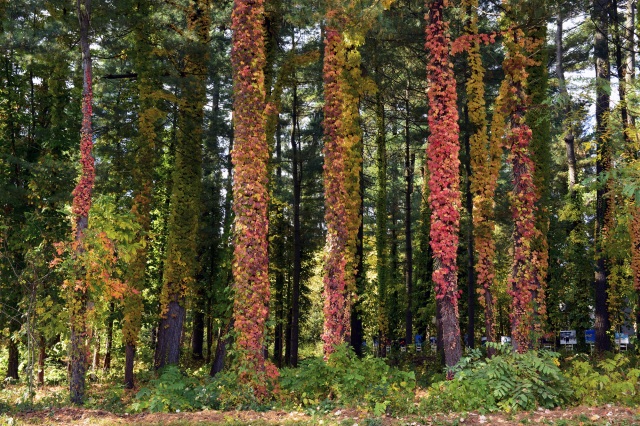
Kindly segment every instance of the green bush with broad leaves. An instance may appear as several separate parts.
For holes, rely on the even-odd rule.
[[[341,345],[329,358],[327,362],[317,358],[304,361],[298,369],[285,369],[281,371],[280,383],[284,398],[303,407],[314,407],[324,404],[327,400],[336,401],[340,406],[365,408],[380,416],[386,412],[409,412],[413,407],[415,385],[415,373],[402,371],[388,366],[381,358],[366,357],[359,359],[347,345]]]
[[[629,358],[621,354],[616,354],[615,356],[600,361],[593,365],[586,356],[576,356],[570,363],[567,370],[567,374],[574,392],[575,402],[580,405],[595,405],[610,403],[632,406],[640,405],[639,383],[640,369],[631,367]]]
[[[250,386],[242,383],[234,371],[225,371],[217,374],[215,378],[188,376],[182,373],[176,365],[169,365],[161,370],[158,377],[149,381],[148,386],[144,387],[136,394],[135,401],[129,406],[129,410],[135,412],[147,411],[152,412],[177,412],[196,411],[210,409],[241,409],[264,410],[264,404],[257,400]]]
[[[137,412],[145,411],[156,412],[169,412],[190,411],[202,408],[196,398],[199,386],[197,379],[183,375],[177,366],[173,365],[169,365],[161,370],[157,378],[150,380],[148,387],[141,388],[135,397],[136,401],[132,403],[130,407],[132,411]]]
[[[452,371],[455,375],[453,380],[434,383],[429,390],[427,397],[423,399],[420,405],[421,410],[429,412],[441,412],[451,411],[455,412],[477,410],[481,412],[532,410],[538,407],[551,408],[559,406],[569,401],[572,393],[568,380],[560,371],[557,353],[545,351],[531,351],[521,354],[514,351],[509,345],[488,344],[498,352],[492,358],[484,358],[480,350],[472,350],[468,356],[462,358]]]

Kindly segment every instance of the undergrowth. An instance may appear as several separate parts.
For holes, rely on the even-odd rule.
[[[333,402],[342,406],[368,409],[376,415],[389,413],[410,412],[413,408],[414,391],[416,384],[414,371],[402,371],[387,365],[383,359],[371,357],[358,358],[349,346],[341,345],[326,362],[319,358],[304,361],[298,369],[282,369],[281,374],[281,382],[283,398],[303,408],[311,408]]]
[[[420,406],[422,411],[431,412],[449,412],[476,411],[484,412],[532,410],[538,407],[551,408],[563,405],[570,400],[572,390],[559,367],[558,353],[543,351],[530,351],[520,355],[509,346],[492,344],[497,352],[492,358],[484,358],[480,349],[472,350],[468,356],[462,358],[458,365],[452,371],[455,375],[453,380],[434,383],[428,390],[428,397],[423,399]]]

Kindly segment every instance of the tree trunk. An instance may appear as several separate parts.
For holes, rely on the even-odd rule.
[[[164,267],[163,286],[160,298],[162,310],[158,338],[158,344],[155,356],[155,367],[160,368],[168,364],[178,364],[185,312],[185,301],[187,290],[195,280],[197,261],[198,231],[201,206],[202,178],[202,132],[204,117],[204,106],[206,102],[206,82],[209,35],[211,20],[209,10],[210,5],[208,0],[197,0],[190,3],[186,10],[187,32],[196,36],[194,40],[188,40],[190,48],[183,62],[183,67],[180,71],[178,105],[178,131],[175,143],[175,159],[172,181],[166,256]]]
[[[109,306],[109,318],[107,327],[106,344],[103,371],[109,371],[111,367],[112,352],[113,340],[113,330],[115,309],[115,305],[112,301]]]
[[[349,241],[349,207],[346,163],[349,159],[350,150],[345,137],[348,130],[343,111],[350,106],[345,104],[346,85],[342,76],[345,71],[344,42],[341,32],[334,26],[329,25],[325,28],[323,72],[324,76],[324,119],[323,124],[325,137],[324,154],[325,218],[327,229],[327,251],[324,268],[324,311],[323,350],[325,358],[335,351],[336,347],[348,339],[350,332],[350,316],[351,310],[347,287],[350,277],[349,265],[352,259],[348,259]],[[333,10],[333,14],[340,14],[339,11]]]
[[[471,164],[470,127],[468,106],[463,108],[464,112],[465,123],[467,128],[464,138],[465,153],[464,162],[466,177],[465,199],[467,212],[469,216],[468,222],[467,233],[467,297],[468,321],[466,334],[467,338],[466,342],[468,347],[473,349],[475,345],[475,307],[476,295],[474,266],[475,268],[474,243],[473,210],[473,195],[471,187],[472,175]]]
[[[378,316],[377,321],[379,345],[381,353],[384,345],[384,341],[388,336],[387,295],[388,288],[387,287],[388,267],[387,246],[387,175],[386,130],[383,98],[381,87],[376,93],[376,123],[377,127],[376,140],[376,164],[377,168],[376,197],[376,244],[378,288],[377,313]],[[380,75],[380,71],[377,68],[376,75]]]
[[[181,336],[183,328],[183,324],[185,312],[184,305],[184,299],[175,299],[168,303],[167,313],[161,320],[158,329],[158,338],[155,356],[155,366],[158,370],[168,364],[177,364],[179,361]]]
[[[8,340],[8,351],[7,372],[6,377],[11,378],[17,381],[19,378],[18,372],[19,366],[19,353],[17,345],[11,337]]]
[[[611,154],[612,149],[608,134],[608,121],[610,102],[609,88],[610,80],[610,70],[608,36],[608,10],[611,4],[606,0],[593,0],[593,17],[597,30],[594,37],[594,53],[596,65],[596,136],[597,146],[596,173],[598,177],[611,170]],[[605,247],[608,235],[606,231],[612,214],[611,207],[607,197],[607,189],[611,186],[608,182],[605,186],[599,185],[596,192],[596,206],[595,229],[594,233],[596,266],[594,286],[595,290],[595,314],[596,348],[597,352],[603,352],[611,349],[611,342],[607,333],[610,328],[607,291],[608,261],[606,254]]]
[[[431,86],[428,94],[430,106],[428,118],[431,132],[427,146],[429,173],[430,202],[432,211],[431,226],[431,242],[434,258],[434,269],[433,278],[436,288],[436,298],[441,300],[442,336],[445,362],[448,367],[453,367],[460,359],[462,352],[458,311],[457,268],[456,260],[457,254],[459,223],[459,211],[455,206],[460,206],[459,175],[459,167],[458,114],[456,104],[456,83],[449,56],[449,42],[444,14],[446,2],[442,0],[434,0],[428,4],[427,47],[430,55],[427,70],[427,78]]]
[[[291,321],[290,354],[289,365],[296,368],[298,364],[299,328],[299,318],[300,314],[299,310],[301,273],[302,267],[302,245],[300,215],[302,174],[298,143],[296,130],[298,126],[297,105],[298,101],[297,90],[297,83],[294,77],[292,115],[291,145],[292,151],[292,168],[293,190],[293,231],[294,235],[293,250],[293,278],[291,300]]]
[[[236,0],[232,15],[233,45],[231,52],[231,61],[233,70],[234,106],[234,130],[235,144],[232,154],[235,167],[233,189],[235,220],[235,246],[233,264],[234,289],[235,293],[233,312],[236,333],[235,350],[243,355],[234,358],[235,366],[240,372],[240,380],[253,386],[257,398],[262,398],[265,387],[264,364],[264,330],[268,315],[270,295],[268,244],[268,170],[269,150],[266,135],[266,94],[264,84],[265,50],[263,32],[264,4],[262,0]]]
[[[205,356],[204,360],[207,365],[211,362],[211,354],[213,339],[213,332],[212,328],[213,324],[212,305],[212,297],[207,301],[206,318],[206,325],[205,346]]]
[[[93,140],[92,123],[92,68],[89,37],[90,19],[90,0],[77,0],[77,10],[80,27],[80,44],[82,55],[83,85],[82,98],[82,118],[80,150],[80,160],[82,167],[81,178],[73,192],[73,206],[76,255],[80,255],[84,250],[84,232],[88,226],[88,215],[91,204],[91,195],[95,178],[94,161],[92,153]],[[72,293],[69,312],[71,325],[70,336],[70,399],[73,404],[82,405],[85,392],[85,375],[87,366],[86,327],[86,314],[88,301],[86,283],[82,283],[81,287],[77,285]],[[83,277],[83,268],[78,265],[75,272],[78,277]]]
[[[212,364],[210,372],[210,376],[213,377],[218,373],[224,369],[224,366],[227,352],[227,348],[231,343],[231,339],[230,332],[233,327],[233,320],[229,320],[225,328],[220,330],[217,341],[215,354],[214,356],[214,360]]]
[[[40,386],[44,386],[45,368],[45,361],[47,356],[46,351],[46,340],[43,335],[40,335],[39,342],[38,370],[37,379],[37,384]]]
[[[360,168],[360,192],[359,190],[360,197],[359,216],[360,216],[356,247],[356,255],[357,261],[355,281],[356,285],[356,300],[352,307],[350,324],[351,330],[350,343],[358,357],[363,357],[363,341],[364,335],[362,315],[362,308],[361,299],[364,295],[365,289],[365,281],[364,262],[363,258],[364,254],[363,240],[364,236],[364,227],[363,220],[365,187],[364,186],[364,169]],[[361,155],[363,155],[364,145],[360,143]]]
[[[134,367],[134,363],[136,348],[135,346],[129,343],[125,343],[125,361],[124,384],[125,389],[133,389],[135,386]]]
[[[405,95],[405,176],[405,241],[406,249],[405,254],[406,258],[405,265],[405,282],[406,296],[405,319],[405,339],[407,346],[413,342],[413,317],[412,313],[413,291],[413,258],[412,235],[411,224],[412,226],[412,210],[411,195],[413,191],[413,180],[415,159],[415,155],[411,153],[411,143],[409,123],[410,106],[409,101],[409,88],[407,87]]]
[[[96,332],[97,335],[95,339],[94,349],[92,363],[92,371],[95,372],[98,370],[100,361],[100,348],[101,344],[100,340],[100,335]]]
[[[577,170],[574,139],[575,139],[572,128],[569,123],[571,112],[571,102],[566,85],[563,64],[564,59],[563,38],[563,24],[564,20],[561,10],[559,10],[556,20],[556,72],[558,80],[558,84],[564,107],[563,128],[564,139],[566,151],[568,170],[568,188],[571,199],[575,199],[576,172]]]
[[[285,326],[285,270],[287,267],[285,259],[285,228],[283,207],[284,203],[282,199],[273,206],[276,212],[274,220],[271,224],[271,227],[274,231],[270,239],[273,245],[273,251],[272,260],[275,271],[275,316],[274,339],[274,353],[273,358],[276,365],[279,368],[283,367],[283,351],[285,344],[289,347],[291,342],[285,342],[284,330]],[[279,119],[277,119],[275,136],[276,174],[276,180],[274,184],[276,188],[281,188],[283,184],[282,177],[282,143],[281,124]],[[287,357],[284,361],[287,365],[290,361]]]
[[[635,78],[636,55],[635,52],[636,47],[635,40],[635,18],[636,0],[627,0],[627,7],[625,29],[626,27],[625,48],[627,55],[626,60],[625,83],[627,90],[631,90],[632,85]],[[628,119],[628,126],[631,128],[635,128],[635,117],[631,110],[629,110]],[[635,142],[637,145],[638,139],[636,134]]]
[[[205,323],[204,325],[205,315],[202,310],[195,310],[193,313],[193,326],[191,344],[192,358],[195,360],[203,360],[204,339]],[[205,295],[201,295],[203,300]]]

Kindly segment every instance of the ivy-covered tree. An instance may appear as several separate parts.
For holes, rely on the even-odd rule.
[[[84,244],[84,235],[89,223],[89,211],[91,207],[92,193],[95,177],[94,160],[92,152],[93,145],[92,112],[93,93],[92,86],[92,64],[89,35],[91,11],[91,3],[87,0],[77,0],[77,10],[80,27],[80,45],[82,56],[83,86],[82,109],[82,120],[80,146],[80,153],[81,173],[79,181],[73,192],[73,245],[76,256],[80,256],[85,249]],[[85,394],[85,377],[87,361],[85,341],[87,330],[87,308],[89,287],[83,276],[82,263],[76,266],[74,281],[70,289],[69,304],[69,315],[71,324],[70,371],[70,400],[76,404],[82,404]]]
[[[430,244],[433,252],[434,262],[433,279],[436,291],[436,297],[440,302],[440,311],[445,361],[447,366],[452,367],[459,361],[462,353],[458,308],[457,273],[456,252],[457,252],[461,196],[459,189],[459,166],[458,113],[456,105],[457,94],[455,80],[450,60],[448,25],[444,15],[448,5],[448,0],[434,0],[428,2],[429,11],[426,32],[426,47],[429,54],[429,61],[427,67],[427,77],[429,84],[429,120],[430,134],[427,146],[427,153],[429,172],[429,199],[431,210]]]
[[[235,331],[235,367],[240,373],[240,379],[252,385],[257,397],[266,397],[267,374],[263,350],[265,325],[268,314],[270,291],[268,272],[268,223],[267,208],[268,204],[267,179],[268,147],[266,137],[266,112],[264,71],[265,55],[262,24],[264,17],[263,1],[235,0],[232,18],[233,44],[231,55],[235,96],[234,103],[234,146],[233,153],[234,175],[233,189],[235,221],[235,244],[233,270],[234,280],[234,301],[233,314]]]
[[[195,281],[197,252],[197,239],[201,204],[202,146],[204,107],[206,100],[206,71],[208,54],[207,45],[210,35],[210,0],[198,0],[191,3],[185,11],[186,33],[192,41],[188,50],[182,59],[183,67],[179,70],[180,76],[178,89],[180,93],[177,99],[177,136],[175,142],[175,155],[168,224],[167,251],[163,274],[163,286],[160,300],[161,304],[161,320],[158,329],[158,341],[155,354],[155,367],[160,368],[167,364],[175,364],[179,361],[181,337],[184,325],[186,294]]]

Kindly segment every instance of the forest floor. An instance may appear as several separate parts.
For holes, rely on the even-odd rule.
[[[0,417],[0,422],[10,425],[109,425],[116,424],[139,425],[228,425],[232,426],[249,425],[305,425],[373,426],[402,425],[410,426],[427,425],[531,425],[537,424],[566,426],[591,425],[640,425],[640,410],[623,407],[609,406],[600,407],[578,407],[550,410],[539,409],[533,412],[526,412],[511,414],[496,414],[460,413],[434,416],[374,417],[369,413],[346,409],[336,409],[328,413],[318,414],[311,414],[295,411],[291,412],[274,410],[265,412],[245,411],[206,411],[186,413],[138,414],[114,414],[107,411],[68,407],[56,409],[17,413],[10,416]]]

